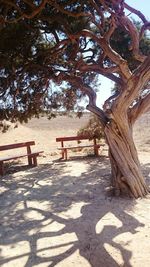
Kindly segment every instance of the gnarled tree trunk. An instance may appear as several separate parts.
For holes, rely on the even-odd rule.
[[[148,189],[142,174],[139,160],[138,159],[137,151],[133,141],[132,132],[132,127],[125,119],[120,117],[119,119],[113,120],[108,123],[105,127],[105,132],[106,138],[109,148],[109,155],[111,164],[112,176],[112,185],[115,191],[115,195],[119,195],[123,193],[126,193],[131,196],[136,198],[144,196],[148,193]]]
[[[128,87],[123,87],[119,96],[116,95],[116,94],[105,101],[105,104],[109,104],[107,108],[103,107],[103,110],[96,106],[96,93],[87,85],[83,84],[82,80],[77,79],[76,82],[89,97],[89,104],[86,108],[97,115],[103,128],[107,143],[109,147],[109,152],[110,160],[112,171],[112,184],[116,194],[119,195],[125,192],[129,195],[136,198],[146,196],[149,192],[146,183],[141,171],[141,168],[133,138],[133,125],[137,118],[141,116],[148,109],[150,102],[150,94],[136,103],[132,107],[132,104],[137,95],[139,88],[142,88],[143,84],[141,77],[143,77],[143,73],[148,75],[145,68],[142,74],[142,71],[138,78],[135,75],[130,77],[128,83]],[[147,62],[143,63],[148,66]]]

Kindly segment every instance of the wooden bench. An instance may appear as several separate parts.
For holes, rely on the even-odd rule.
[[[75,149],[80,148],[78,149],[82,148],[80,149],[87,147],[93,147],[94,149],[94,153],[97,157],[99,153],[99,148],[102,146],[99,144],[97,144],[96,138],[92,138],[93,144],[89,145],[82,145],[70,146],[66,146],[65,147],[64,142],[73,141],[77,141],[78,143],[82,140],[89,140],[89,137],[77,136],[72,136],[70,137],[60,137],[56,138],[56,142],[60,142],[61,143],[61,147],[58,147],[59,150],[61,150],[62,158],[63,159],[67,160],[68,156],[67,158],[67,150]]]
[[[7,161],[24,157],[27,157],[28,159],[28,165],[31,166],[37,166],[37,158],[41,152],[42,153],[44,152],[42,151],[31,152],[31,146],[36,144],[35,143],[34,141],[28,141],[30,142],[18,143],[13,144],[5,145],[0,146],[0,151],[10,150],[13,149],[17,149],[21,148],[26,147],[26,151],[22,153],[16,155],[0,157],[0,175],[4,175],[4,162]]]

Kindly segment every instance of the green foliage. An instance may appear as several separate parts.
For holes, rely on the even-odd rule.
[[[102,128],[99,118],[95,115],[91,115],[91,117],[86,125],[77,132],[77,135],[80,136],[85,136],[85,137],[89,136],[91,141],[94,138],[96,138],[100,140],[103,138],[104,138],[104,134]]]
[[[1,27],[0,50],[0,120],[6,119],[4,120],[27,122],[32,116],[39,117],[43,112],[48,115],[48,118],[53,117],[54,111],[64,110],[66,112],[76,110],[80,112],[82,108],[78,105],[78,100],[82,98],[82,94],[77,91],[68,84],[61,86],[62,90],[58,90],[58,86],[55,86],[55,79],[59,73],[58,69],[63,69],[68,71],[72,68],[72,64],[68,64],[68,60],[71,56],[71,52],[74,48],[74,44],[70,43],[65,49],[64,53],[54,50],[58,38],[62,39],[67,37],[66,33],[73,33],[83,29],[84,25],[87,24],[87,19],[83,18],[77,19],[57,11],[57,9],[51,7],[51,5],[47,4],[40,14],[36,17],[29,19],[24,18],[13,23],[8,23]],[[18,19],[20,15],[13,8],[7,9],[7,5],[3,4],[2,10],[4,15],[8,13],[10,15],[6,17],[10,20]],[[30,6],[25,3],[18,2],[18,4],[23,11],[29,13],[32,11]],[[73,3],[67,6],[73,11],[79,8]],[[68,2],[67,1],[63,1],[64,4]],[[83,0],[81,6],[85,3]],[[38,5],[39,1],[35,4]]]
[[[33,116],[39,117],[43,113],[47,114],[50,119],[56,111],[72,112],[73,110],[78,111],[80,117],[83,107],[79,105],[79,102],[85,95],[79,91],[78,87],[68,82],[63,83],[57,78],[61,74],[65,76],[72,74],[77,77],[80,77],[86,85],[92,85],[92,88],[96,91],[99,85],[96,79],[98,75],[96,71],[91,71],[85,72],[78,69],[83,64],[100,64],[100,57],[103,57],[101,46],[91,37],[80,36],[80,31],[84,30],[88,31],[90,29],[93,35],[100,37],[105,32],[106,34],[110,27],[107,14],[105,14],[103,6],[101,10],[102,19],[90,1],[81,0],[75,1],[70,1],[64,0],[62,1],[48,1],[47,3],[37,15],[30,18],[27,16],[20,18],[21,14],[29,15],[39,6],[42,1],[33,1],[32,5],[29,1],[13,1],[12,6],[3,0],[0,6],[1,10],[0,27],[1,38],[0,39],[0,120],[6,120],[26,122]],[[139,63],[133,59],[131,51],[129,51],[130,37],[128,33],[122,27],[118,26],[113,35],[110,41],[111,46],[124,58],[128,61],[130,68],[134,69]],[[140,43],[141,48],[146,56],[150,51],[150,39],[144,35]],[[105,67],[111,67],[112,63],[107,56],[103,59]],[[97,27],[104,18],[103,29]],[[74,34],[79,34],[79,38],[73,38]],[[78,15],[83,13],[89,14],[84,16]],[[91,21],[95,18],[96,24]],[[110,3],[109,8],[113,8]],[[108,5],[110,1],[106,1]],[[98,5],[101,8],[100,2]]]

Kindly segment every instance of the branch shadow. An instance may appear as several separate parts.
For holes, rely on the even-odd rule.
[[[13,264],[19,262],[16,266],[25,267],[37,266],[42,263],[49,267],[58,266],[79,266],[76,262],[73,263],[75,255],[79,254],[81,262],[84,261],[82,266],[99,267],[113,267],[120,266],[114,256],[109,250],[119,251],[122,259],[122,266],[131,267],[131,262],[132,252],[126,248],[125,243],[116,241],[120,235],[129,232],[133,235],[144,225],[128,212],[134,208],[135,201],[130,199],[113,198],[108,195],[106,190],[109,186],[109,181],[110,169],[108,159],[104,157],[102,158],[89,158],[72,161],[64,162],[55,161],[51,164],[44,164],[29,170],[22,170],[17,173],[4,176],[0,182],[0,187],[2,192],[0,196],[0,209],[1,214],[0,221],[1,225],[0,230],[0,245],[1,253],[0,266],[7,264]],[[114,222],[110,222],[110,218],[113,214]]]
[[[22,163],[22,160],[12,160],[10,161],[5,163],[4,167],[5,169],[5,175],[13,174],[13,173],[21,171],[30,169],[31,168],[33,167],[31,166],[29,166],[28,163]]]

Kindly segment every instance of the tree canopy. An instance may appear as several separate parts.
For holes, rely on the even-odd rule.
[[[149,24],[143,14],[127,5],[124,1],[57,1],[52,1],[48,0],[42,1],[12,1],[1,1],[0,8],[1,12],[0,23],[1,36],[0,45],[0,98],[1,96],[0,109],[1,119],[13,119],[22,121],[45,110],[50,112],[63,106],[67,109],[70,109],[77,104],[77,99],[86,93],[91,99],[90,85],[94,88],[97,81],[95,77],[100,74],[114,81],[119,88],[129,76],[145,58],[149,54],[150,48],[150,42],[149,38],[143,38],[147,29],[149,29]],[[128,16],[125,16],[125,9],[133,14],[137,15],[141,22],[138,31]],[[53,83],[61,85],[60,90],[55,90]],[[142,46],[144,54],[139,50]],[[92,94],[93,102],[96,96]],[[65,84],[61,83],[65,80]]]

